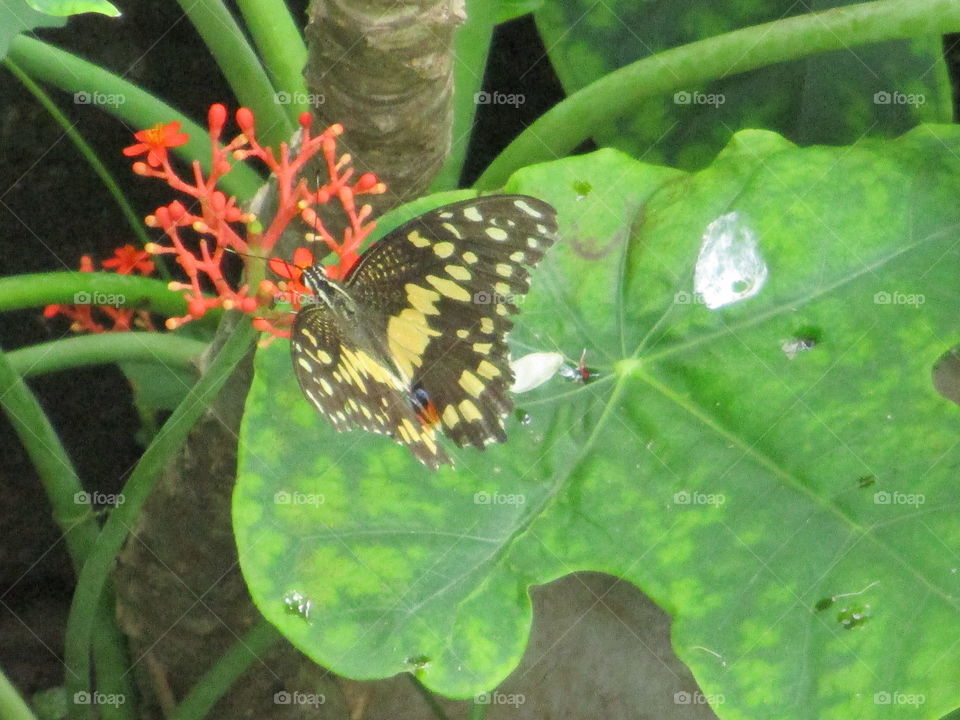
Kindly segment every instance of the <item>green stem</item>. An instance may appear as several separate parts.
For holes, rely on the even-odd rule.
[[[406,673],[407,678],[409,679],[414,688],[421,696],[430,708],[434,716],[438,720],[448,720],[448,717],[432,692],[424,686],[416,676],[411,673]]]
[[[119,332],[70,337],[9,352],[7,358],[14,371],[22,377],[30,377],[77,367],[132,361],[153,363],[188,370],[195,367],[194,361],[208,347],[207,343],[169,333],[137,332]]]
[[[201,720],[209,711],[234,683],[253,663],[279,641],[282,637],[270,623],[261,617],[258,622],[223,655],[216,662],[194,685],[167,720]]]
[[[53,511],[53,518],[63,532],[67,550],[78,577],[97,540],[98,527],[88,501],[77,499],[83,488],[71,461],[58,436],[39,404],[5,354],[0,351],[0,403],[36,470]],[[101,685],[111,693],[122,695],[132,701],[107,712],[114,718],[131,718],[133,693],[127,673],[126,641],[115,622],[112,587],[108,587],[91,609],[95,616],[99,630],[94,648]]]
[[[277,147],[281,141],[289,141],[296,127],[278,104],[274,88],[254,50],[247,40],[244,33],[221,0],[178,0],[182,9],[203,39],[241,104],[252,109],[257,120],[257,132],[262,143]]]
[[[7,67],[20,81],[60,126],[69,139],[73,142],[80,154],[84,157],[110,193],[133,232],[137,237],[141,247],[151,240],[144,229],[143,219],[135,213],[116,181],[84,138],[60,110],[45,91],[26,74],[9,56],[4,61]],[[157,266],[163,279],[169,280],[170,276],[163,262],[157,262]],[[162,257],[157,257],[155,261],[162,261]]]
[[[182,316],[186,314],[186,302],[182,294],[169,290],[164,282],[156,279],[139,276],[110,273],[53,272],[11,276],[0,279],[0,312],[42,306],[50,304],[77,304],[78,296],[96,302],[98,297],[109,301],[115,300],[122,306],[148,309],[164,316]]]
[[[29,705],[25,702],[5,673],[0,670],[0,718],[4,718],[4,720],[37,720]]]
[[[780,20],[735,31],[665,51],[638,61],[612,72],[570,96],[542,116],[522,133],[500,154],[475,183],[478,190],[501,187],[514,171],[529,164],[563,157],[592,135],[593,130],[629,113],[647,98],[693,87],[727,76],[815,54],[890,40],[940,34],[960,30],[960,4],[952,0],[884,0],[843,7]]]
[[[75,96],[84,92],[86,100],[102,99],[101,108],[138,129],[151,127],[160,122],[179,121],[190,138],[188,143],[173,149],[174,153],[188,164],[198,159],[204,169],[209,170],[210,144],[207,129],[144,90],[97,65],[39,40],[20,34],[10,41],[8,57],[27,74],[34,78],[53,85]],[[248,166],[238,163],[220,182],[220,188],[242,200],[250,200],[263,183],[262,178]]]
[[[238,0],[238,5],[255,44],[263,59],[266,70],[277,89],[289,93],[291,102],[284,106],[289,120],[296,126],[300,112],[316,110],[307,103],[307,90],[303,72],[307,57],[307,51],[299,28],[293,19],[285,3],[280,0]]]
[[[471,703],[469,710],[468,720],[485,720],[489,706],[488,704],[482,704],[475,701]]]
[[[242,318],[200,380],[196,383],[157,434],[141,458],[123,489],[124,503],[111,512],[101,532],[96,545],[82,568],[68,618],[65,647],[66,681],[68,698],[90,683],[89,651],[95,628],[95,609],[107,583],[115,559],[146,500],[159,474],[181,447],[192,427],[227,380],[238,362],[243,358],[257,334],[248,318]],[[71,718],[90,718],[83,706],[71,706]]]
[[[456,32],[453,54],[456,62],[454,70],[454,114],[451,149],[438,175],[431,185],[431,193],[458,188],[469,144],[477,108],[474,97],[481,88],[493,31],[498,21],[498,7],[500,3],[487,0],[467,0],[467,20]]]

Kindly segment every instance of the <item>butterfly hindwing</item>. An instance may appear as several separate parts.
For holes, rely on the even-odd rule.
[[[392,369],[379,363],[375,358],[376,353],[366,346],[362,335],[341,331],[336,314],[324,304],[312,303],[305,306],[297,315],[291,335],[291,347],[295,371],[302,391],[315,407],[340,431],[359,429],[390,436],[398,442],[408,445],[419,460],[433,469],[451,460],[436,443],[434,428],[423,424],[412,407],[405,382],[396,376]]]

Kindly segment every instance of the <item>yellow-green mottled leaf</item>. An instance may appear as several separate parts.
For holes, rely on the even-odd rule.
[[[242,427],[234,517],[241,566],[256,604],[290,641],[318,662],[345,676],[370,679],[413,670],[431,690],[463,698],[495,687],[518,664],[532,623],[528,588],[581,569],[611,573],[637,585],[673,616],[673,644],[722,718],[936,718],[960,704],[960,647],[952,632],[960,610],[957,406],[935,391],[931,369],[957,341],[960,286],[960,127],[925,125],[896,140],[871,140],[849,147],[799,147],[767,131],[741,132],[706,169],[693,174],[652,166],[610,149],[528,168],[513,177],[506,190],[538,196],[557,207],[561,237],[536,272],[510,343],[514,354],[556,350],[575,360],[584,347],[595,378],[584,386],[558,377],[514,400],[526,419],[508,422],[508,443],[477,450],[450,448],[458,465],[432,473],[387,438],[360,432],[337,434],[300,394],[284,344],[260,350]]]

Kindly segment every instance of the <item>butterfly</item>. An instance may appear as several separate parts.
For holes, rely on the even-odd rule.
[[[529,289],[529,269],[538,263],[555,240],[557,226],[553,207],[535,198],[521,195],[497,195],[474,198],[440,207],[406,222],[366,250],[341,282],[329,278],[319,263],[303,270],[301,281],[315,296],[296,314],[291,335],[292,363],[303,394],[339,431],[359,429],[388,436],[409,448],[417,459],[433,470],[453,461],[437,440],[438,427],[455,445],[479,447],[506,440],[503,419],[513,407],[508,392],[513,380],[506,340],[519,300]]]

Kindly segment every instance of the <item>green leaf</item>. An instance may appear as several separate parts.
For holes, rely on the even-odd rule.
[[[848,48],[727,77],[704,87],[686,87],[669,96],[648,99],[630,115],[597,129],[594,138],[599,145],[614,147],[647,160],[693,169],[705,166],[738,128],[772,129],[799,143],[849,144],[868,134],[892,138],[922,122],[951,122],[952,100],[939,35],[919,35],[915,39]],[[578,0],[545,4],[535,15],[552,63],[569,95],[616,69],[648,55],[744,27],[850,4],[839,0],[798,4],[785,0],[761,3],[741,1],[715,4],[621,0],[605,3]],[[720,78],[727,68],[717,68]]]
[[[49,27],[63,27],[66,23],[65,19],[40,12],[34,9],[23,0],[1,0],[0,5],[0,58],[5,58],[8,53],[10,41],[20,33],[38,28]]]
[[[561,238],[538,269],[510,342],[515,356],[534,350],[558,351],[575,359],[584,347],[599,377],[585,386],[558,378],[515,400],[525,419],[507,422],[508,442],[485,450],[453,450],[458,467],[430,473],[390,439],[361,432],[338,434],[299,394],[286,347],[276,343],[260,353],[243,423],[233,513],[242,570],[259,610],[306,654],[340,674],[367,679],[412,670],[431,690],[462,698],[496,687],[520,659],[532,623],[528,588],[581,569],[608,572],[633,582],[673,616],[673,644],[722,718],[893,717],[922,695],[922,717],[936,717],[960,704],[954,673],[960,650],[951,635],[927,630],[954,625],[959,607],[955,478],[960,456],[956,439],[957,407],[934,390],[930,369],[957,340],[960,127],[923,126],[895,141],[869,141],[850,147],[800,149],[769,131],[740,132],[707,169],[692,175],[645,164],[610,149],[532,167],[515,175],[506,190],[540,196],[558,208]]]
[[[540,9],[544,4],[544,0],[498,0],[496,12],[496,23],[499,24],[536,11]]]
[[[64,17],[86,13],[97,13],[113,17],[118,17],[122,14],[115,6],[106,0],[27,0],[28,4],[37,11],[51,15]]]

